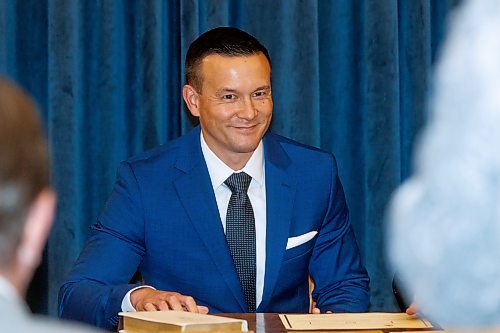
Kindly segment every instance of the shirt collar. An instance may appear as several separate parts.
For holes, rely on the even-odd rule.
[[[209,147],[204,139],[202,130],[200,132],[200,137],[202,152],[207,165],[213,188],[216,189],[223,184],[226,179],[232,174],[236,172],[244,172],[251,176],[253,180],[255,180],[259,186],[263,185],[264,155],[263,144],[261,139],[258,146],[244,167],[240,170],[234,171],[215,155]]]

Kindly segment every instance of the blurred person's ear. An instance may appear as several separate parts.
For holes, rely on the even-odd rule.
[[[56,197],[54,191],[47,188],[40,192],[31,205],[27,214],[22,236],[16,254],[17,265],[25,271],[27,282],[31,279],[31,275],[36,268],[40,263],[43,250],[51,228],[55,212],[56,202]]]

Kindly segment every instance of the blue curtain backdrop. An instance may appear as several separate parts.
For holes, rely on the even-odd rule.
[[[430,84],[430,71],[445,30],[445,18],[457,0],[332,0],[205,0],[133,1],[1,0],[0,5],[0,73],[16,80],[35,96],[44,119],[53,159],[53,180],[59,199],[57,219],[44,255],[44,261],[31,287],[28,300],[35,311],[55,314],[58,288],[85,243],[89,225],[94,222],[113,185],[117,164],[131,155],[165,142],[186,132],[193,125],[182,103],[183,61],[189,43],[203,31],[221,25],[238,26],[254,35],[268,47],[273,61],[273,91],[275,106],[272,128],[275,132],[336,153],[354,227],[372,283],[372,310],[395,310],[390,288],[392,273],[386,267],[384,252],[384,210],[392,191],[409,174],[411,150],[416,133],[425,119],[426,97]]]

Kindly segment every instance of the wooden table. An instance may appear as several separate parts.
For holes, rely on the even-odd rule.
[[[248,323],[248,329],[256,333],[283,332],[287,332],[282,324],[278,314],[272,313],[239,313],[235,314],[219,314],[222,316],[246,320]]]
[[[234,318],[247,320],[249,330],[253,331],[256,333],[283,333],[287,332],[284,327],[280,319],[278,314],[272,313],[259,313],[255,314],[245,313],[239,313],[237,314],[219,314],[222,316]],[[402,332],[407,331],[421,331],[438,330],[438,327],[433,329],[399,329],[379,330],[375,330],[377,331],[386,333],[398,331]],[[359,330],[357,331],[350,331],[353,332],[363,332],[363,330]],[[344,329],[342,332],[346,332]],[[325,330],[320,332],[326,332]]]

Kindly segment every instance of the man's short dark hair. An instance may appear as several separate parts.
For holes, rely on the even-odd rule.
[[[19,241],[24,225],[24,221],[29,208],[37,196],[45,188],[49,186],[48,157],[46,142],[43,135],[39,118],[34,104],[25,92],[0,77],[0,265],[6,264],[12,258]]]
[[[201,63],[204,58],[210,55],[215,54],[223,56],[246,56],[255,55],[262,52],[266,57],[271,66],[271,61],[267,49],[253,36],[243,31],[233,27],[219,27],[208,31],[199,36],[190,46],[187,52],[185,64],[185,69],[186,83],[190,85],[200,93],[202,88],[203,79],[199,68]]]

